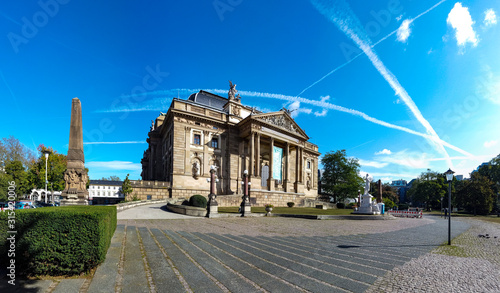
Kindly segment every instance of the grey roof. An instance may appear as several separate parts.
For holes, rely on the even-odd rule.
[[[221,111],[223,110],[223,106],[228,102],[228,99],[202,90],[201,89],[198,93],[192,94],[189,96],[188,100],[202,105],[211,107],[217,109]]]
[[[123,182],[124,181],[117,181],[99,180],[90,180],[90,185],[104,185],[109,186],[107,185],[114,186],[122,186]]]

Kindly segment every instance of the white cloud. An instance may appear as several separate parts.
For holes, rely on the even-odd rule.
[[[375,155],[390,155],[392,152],[391,151],[387,149],[382,149],[384,150],[375,153]]]
[[[456,30],[455,35],[457,42],[458,46],[465,46],[467,42],[470,42],[473,46],[477,46],[478,42],[476,33],[472,27],[474,23],[467,7],[463,7],[458,1],[448,15],[447,22],[449,24]]]
[[[99,171],[106,170],[134,170],[134,171],[142,169],[142,165],[139,163],[135,163],[127,161],[94,161],[90,162],[86,162],[85,164],[89,169],[96,168],[94,169],[99,169]]]
[[[370,161],[359,159],[358,160],[358,161],[362,168],[363,167],[367,167],[382,168],[386,167],[389,163],[386,163],[374,161]]]
[[[296,118],[299,114],[300,113],[311,114],[312,110],[311,109],[303,108],[300,107],[300,101],[294,101],[288,106],[288,110],[292,111],[291,112],[291,116],[292,118]]]
[[[484,147],[486,148],[489,148],[494,146],[497,145],[498,141],[499,140],[493,140],[489,141],[485,141],[484,143]]]
[[[487,99],[496,104],[500,104],[500,76],[496,74],[492,71],[491,66],[485,65],[481,70],[485,73],[477,81],[477,86],[478,96],[483,97]]]
[[[397,31],[397,40],[401,42],[406,42],[411,32],[410,26],[413,20],[405,19],[400,26]]]
[[[322,112],[317,112],[319,111],[314,112],[314,115],[318,117],[321,117],[326,116],[327,112],[328,114],[328,110],[327,109],[323,109]]]
[[[394,153],[390,154],[392,155],[382,156],[379,159],[380,162],[389,163],[415,168],[425,168],[429,167],[429,155],[425,153],[417,152],[409,152],[405,150]]]
[[[396,20],[399,21],[402,19],[403,15],[398,15],[400,16],[396,17]]]
[[[485,17],[483,22],[485,26],[495,25],[497,22],[497,18],[494,10],[493,9],[489,9],[484,12],[485,13]]]

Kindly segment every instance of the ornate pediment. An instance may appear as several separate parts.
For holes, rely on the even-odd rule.
[[[294,133],[307,138],[307,136],[305,133],[289,115],[283,111],[279,111],[281,112],[270,113],[253,116],[252,118],[256,119],[285,130],[289,132]]]

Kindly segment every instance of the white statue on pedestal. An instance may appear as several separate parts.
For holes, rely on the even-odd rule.
[[[360,207],[357,213],[364,214],[380,214],[380,210],[378,205],[374,202],[373,203],[373,198],[374,197],[369,194],[371,178],[370,179],[369,174],[366,174],[365,181],[365,193],[361,196],[361,200]]]

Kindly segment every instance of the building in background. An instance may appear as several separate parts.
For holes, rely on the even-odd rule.
[[[123,181],[94,180],[90,180],[89,189],[89,204],[95,205],[114,204],[118,203],[125,199],[124,195],[121,191]]]
[[[318,192],[318,147],[308,141],[309,137],[305,133],[290,116],[291,112],[285,108],[276,112],[264,113],[243,104],[234,86],[231,82],[228,99],[202,90],[193,94],[186,100],[174,98],[167,113],[161,113],[152,123],[147,141],[149,145],[142,158],[142,179],[146,181],[167,183],[170,187],[168,196],[173,198],[188,197],[195,194],[208,195],[209,191],[208,179],[211,166],[217,166],[217,200],[220,205],[239,205],[243,192],[242,183],[244,171],[248,171],[252,204],[260,205],[272,204],[285,206],[287,202],[294,202],[298,205],[304,204],[305,199],[316,199]],[[131,186],[138,190],[136,196],[143,198],[144,182],[133,181]]]
[[[392,181],[391,186],[391,187],[395,188],[399,197],[399,202],[401,203],[405,203],[406,201],[406,196],[407,192],[411,186],[411,185],[408,184],[406,180],[400,179],[401,180],[396,180]]]

